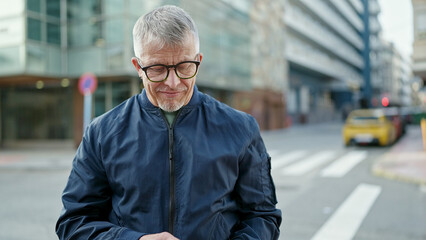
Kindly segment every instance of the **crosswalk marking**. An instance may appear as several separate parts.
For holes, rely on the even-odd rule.
[[[381,187],[380,186],[365,184],[360,184],[342,204],[320,229],[311,240],[328,240],[332,239],[347,240],[351,240],[365,217],[381,191]]]
[[[272,169],[276,169],[293,162],[303,157],[307,154],[307,151],[305,150],[296,150],[285,154],[277,156],[274,158],[272,158],[271,165],[272,165]]]
[[[338,159],[329,166],[323,170],[322,169],[321,176],[324,177],[335,177],[335,178],[344,176],[347,173],[356,165],[367,157],[367,152],[365,151],[354,151],[350,152]]]
[[[311,171],[315,168],[329,161],[334,157],[336,153],[333,151],[321,151],[303,160],[302,160],[282,169],[281,172],[282,174],[294,176],[299,176],[307,173]]]

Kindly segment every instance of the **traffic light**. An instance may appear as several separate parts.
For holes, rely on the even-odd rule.
[[[381,101],[381,102],[384,107],[388,107],[389,105],[389,98],[387,97],[383,97]]]

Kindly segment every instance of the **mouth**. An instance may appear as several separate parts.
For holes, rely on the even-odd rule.
[[[174,98],[180,95],[183,91],[159,91],[158,93],[166,97],[167,98]]]

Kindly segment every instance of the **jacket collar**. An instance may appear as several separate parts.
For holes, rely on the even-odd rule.
[[[199,92],[197,87],[198,86],[194,85],[193,95],[192,95],[191,99],[188,104],[182,107],[182,109],[185,109],[194,107],[198,105],[200,101],[201,96],[201,92]],[[153,105],[149,100],[146,93],[145,89],[144,88],[138,98],[142,108],[156,110],[154,109],[159,109],[159,108]]]

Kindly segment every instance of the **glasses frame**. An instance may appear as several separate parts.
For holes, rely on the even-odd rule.
[[[156,64],[151,65],[147,66],[142,66],[140,63],[140,59],[136,57],[138,61],[138,64],[143,71],[144,71],[146,76],[149,81],[154,82],[156,83],[165,81],[168,77],[170,72],[170,68],[173,68],[176,75],[178,77],[181,79],[190,79],[197,75],[199,66],[200,65],[200,61],[193,61],[195,60],[187,61],[183,61],[178,63],[174,65]],[[157,81],[151,80],[148,76],[147,72],[148,68],[153,67],[155,66],[161,66],[166,68],[167,69],[167,73],[164,79],[162,80]],[[190,77],[180,77],[176,69],[177,66],[184,63],[192,63],[196,64],[196,70],[194,74]],[[198,54],[197,53],[196,58],[198,57]]]

